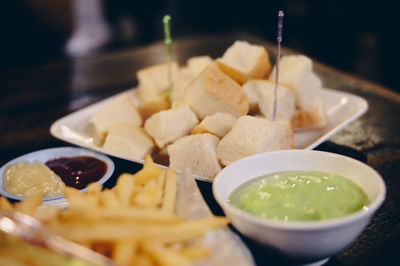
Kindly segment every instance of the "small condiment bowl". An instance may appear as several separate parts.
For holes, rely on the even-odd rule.
[[[331,256],[339,252],[356,239],[366,226],[375,212],[384,201],[386,190],[384,182],[379,174],[369,166],[352,158],[332,153],[310,150],[284,150],[259,154],[240,160],[224,168],[216,177],[213,184],[213,193],[216,200],[223,209],[226,215],[231,218],[233,225],[244,235],[291,259],[307,262],[325,261]],[[368,197],[369,203],[365,208],[343,217],[319,221],[283,221],[261,218],[243,211],[229,203],[229,196],[238,187],[251,179],[271,173],[294,170],[310,170],[332,172],[346,177],[361,187]]]
[[[14,195],[9,193],[3,189],[3,174],[7,167],[12,165],[18,162],[27,162],[32,163],[36,161],[39,162],[44,163],[49,160],[62,157],[89,156],[94,157],[104,162],[107,166],[107,170],[101,179],[96,182],[102,184],[106,182],[112,175],[114,171],[114,164],[112,160],[107,156],[103,154],[86,149],[82,148],[74,147],[57,147],[53,148],[45,149],[29,153],[16,158],[10,161],[4,165],[0,168],[0,194],[8,198],[15,200],[22,200],[25,198],[20,196]],[[45,205],[49,205],[56,204],[64,206],[65,204],[65,200],[63,196],[56,196],[52,197],[44,197],[43,200]],[[84,192],[88,190],[85,188],[80,190]]]

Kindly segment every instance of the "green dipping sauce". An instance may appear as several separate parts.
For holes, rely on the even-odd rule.
[[[365,207],[368,203],[368,197],[360,187],[347,178],[333,173],[314,171],[286,171],[267,175],[256,178],[247,182],[232,192],[229,198],[230,203],[242,210],[260,217],[277,220],[290,221],[316,221],[330,219],[344,216],[357,211]]]

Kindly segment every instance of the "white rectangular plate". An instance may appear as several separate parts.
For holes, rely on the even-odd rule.
[[[322,89],[320,92],[320,98],[324,101],[326,108],[328,120],[328,124],[324,128],[317,130],[295,132],[294,137],[295,149],[313,149],[339,131],[348,124],[356,119],[366,112],[368,108],[368,104],[366,100],[358,96],[345,92],[329,89]],[[52,124],[50,131],[53,136],[61,140],[83,147],[91,149],[110,155],[132,161],[138,163],[143,163],[143,159],[132,158],[113,152],[108,151],[100,147],[93,144],[93,139],[85,132],[85,128],[91,116],[98,110],[113,98],[118,95],[115,95],[81,109],[59,119]],[[196,176],[197,179],[205,181],[212,182],[214,179]],[[132,89],[127,91],[134,97]]]

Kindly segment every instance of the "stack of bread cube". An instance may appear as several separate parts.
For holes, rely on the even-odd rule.
[[[214,178],[222,168],[242,158],[263,152],[294,148],[294,130],[314,130],[325,126],[327,122],[324,104],[318,95],[322,85],[320,80],[313,70],[312,60],[303,55],[294,55],[284,56],[280,59],[279,80],[277,95],[276,118],[273,119],[275,80],[275,67],[271,70],[270,58],[266,49],[262,46],[242,41],[235,41],[220,58],[214,59],[208,56],[199,56],[188,59],[185,66],[180,66],[174,61],[170,66],[166,63],[147,67],[137,72],[138,85],[133,94],[126,92],[114,97],[90,118],[87,128],[95,143],[110,152],[134,159],[143,159],[146,154],[151,154],[155,160],[178,171],[189,167],[195,175],[207,178]],[[173,87],[169,89],[168,67],[171,67]]]

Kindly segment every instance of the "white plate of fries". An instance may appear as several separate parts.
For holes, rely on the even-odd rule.
[[[311,150],[329,138],[342,129],[351,122],[355,120],[365,113],[368,108],[368,104],[366,100],[359,96],[344,92],[325,88],[320,90],[320,97],[325,104],[328,119],[328,123],[324,128],[316,130],[300,131],[294,133],[294,149],[306,149]],[[117,97],[119,94],[113,96],[83,108],[59,119],[52,124],[50,131],[53,136],[61,140],[83,147],[91,149],[120,158],[143,164],[143,159],[129,157],[125,155],[106,150],[99,146],[95,145],[92,137],[87,132],[86,127],[91,116],[98,110],[110,101],[113,97]],[[209,178],[200,176],[195,176],[198,180],[213,182],[213,178]],[[136,90],[132,89],[126,91],[135,99]],[[159,165],[166,168],[169,165]]]
[[[65,191],[65,197],[68,202],[67,210],[63,210],[57,205],[43,207],[41,197],[33,196],[13,205],[4,197],[0,197],[0,211],[22,212],[37,219],[55,234],[68,240],[96,251],[111,258],[116,265],[254,265],[253,259],[247,248],[236,235],[231,232],[226,226],[229,221],[227,218],[213,216],[205,203],[189,170],[185,171],[178,176],[172,169],[163,169],[154,164],[150,156],[146,156],[143,169],[135,174],[124,173],[118,178],[115,188],[102,190],[101,184],[95,183],[88,186],[88,190],[85,194],[69,186]]]

